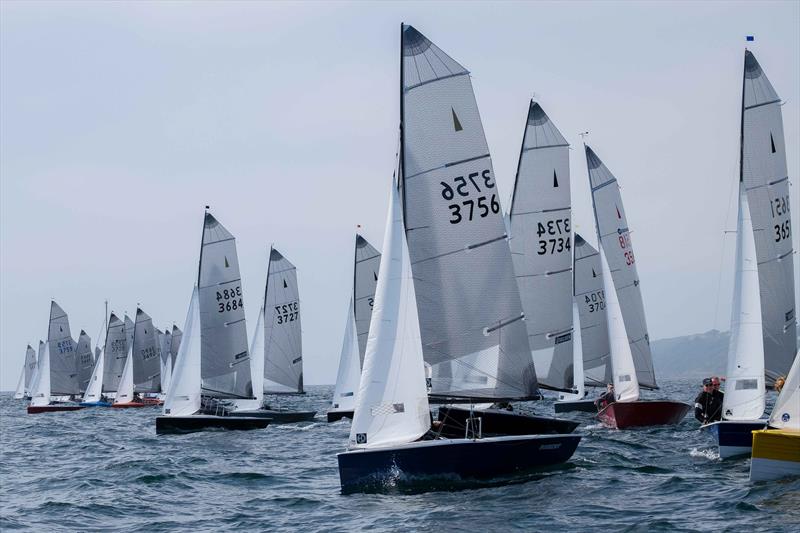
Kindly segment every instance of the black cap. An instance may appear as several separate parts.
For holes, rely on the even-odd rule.
[[[712,379],[710,378],[705,378],[702,383],[703,383],[704,386],[712,385]]]

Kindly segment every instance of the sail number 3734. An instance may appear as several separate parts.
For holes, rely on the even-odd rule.
[[[500,212],[500,205],[494,192],[489,196],[489,191],[495,187],[490,170],[486,169],[481,172],[475,172],[454,178],[452,185],[444,181],[440,183],[442,187],[441,194],[444,200],[450,202],[457,199],[456,203],[447,204],[450,211],[450,224],[457,224],[464,221],[487,217],[490,211],[496,214]]]

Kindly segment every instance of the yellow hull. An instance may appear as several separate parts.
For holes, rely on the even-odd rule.
[[[787,430],[766,429],[753,431],[753,441],[750,474],[750,481],[759,481],[772,480],[795,475],[800,476],[800,432]]]

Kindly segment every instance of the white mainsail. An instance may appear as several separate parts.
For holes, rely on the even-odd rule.
[[[430,416],[425,377],[418,312],[406,238],[403,229],[402,210],[397,189],[393,183],[383,245],[381,264],[364,363],[349,440],[349,448],[376,448],[411,442],[425,434],[430,427]]]
[[[104,360],[102,377],[103,383],[103,392],[117,392],[119,383],[127,357],[127,341],[124,323],[113,313],[110,314],[103,353]]]
[[[302,338],[299,293],[297,281],[296,267],[277,250],[272,247],[270,254],[264,300],[265,320],[265,351],[263,369],[263,386],[265,393],[276,392],[280,393],[303,392]]]
[[[800,351],[795,356],[794,361],[786,379],[783,388],[779,394],[772,411],[769,421],[769,426],[774,428],[785,429],[800,431]]]
[[[25,397],[25,374],[26,366],[24,363],[20,374],[13,398],[16,399],[21,399]]]
[[[140,308],[137,308],[133,344],[133,380],[136,391],[144,393],[157,393],[161,391],[160,382],[160,364],[159,347],[156,329],[153,325],[151,317]]]
[[[91,378],[94,367],[94,360],[91,339],[85,331],[81,330],[77,344],[76,361],[76,370],[78,377],[79,387],[80,393],[85,393]]]
[[[777,377],[786,375],[797,350],[797,319],[795,306],[794,269],[789,184],[780,98],[752,53],[745,50],[741,131],[741,157],[740,178],[746,188],[754,230],[759,279],[766,379],[767,386],[771,386]]]
[[[361,373],[361,369],[359,353],[359,343],[357,337],[357,325],[355,320],[353,300],[351,299],[348,308],[347,319],[339,362],[337,378],[332,401],[332,409],[342,411],[350,411],[355,409]]]
[[[187,337],[185,342],[181,342],[177,355],[171,383],[164,402],[163,411],[164,415],[179,416],[194,415],[201,407],[201,322],[199,296],[197,286],[193,290],[184,328]]]
[[[595,216],[599,238],[599,244],[605,252],[613,278],[613,284],[617,289],[617,297],[620,303],[626,331],[630,337],[630,343],[639,383],[644,388],[657,388],[643,302],[629,227],[627,221],[617,180],[588,145],[585,148]]]
[[[354,302],[354,316],[355,320],[359,353],[359,370],[363,365],[374,300],[381,257],[380,253],[367,241],[357,233],[355,246],[353,296]]]
[[[205,213],[198,279],[198,287],[202,333],[201,354],[202,387],[204,395],[225,398],[249,398],[253,396],[241,281],[235,237],[209,213]]]
[[[37,364],[38,371],[35,378],[31,393],[31,406],[39,407],[49,405],[51,398],[51,376],[50,353],[49,349],[50,343],[40,343],[40,349]]]
[[[602,246],[600,252],[604,291],[606,298],[607,327],[613,373],[613,380],[616,400],[620,402],[630,402],[639,400],[639,386],[636,369],[626,328],[612,273]]]
[[[265,342],[265,311],[263,305],[259,311],[258,319],[250,348],[251,374],[253,379],[253,391],[255,399],[239,399],[234,401],[237,410],[257,410],[261,408],[263,402],[264,388]]]
[[[80,394],[77,368],[75,343],[71,336],[68,316],[56,302],[52,300],[48,333],[50,380],[51,394],[55,396]]]
[[[45,343],[40,339],[38,346],[35,365],[33,369],[28,395],[32,396],[35,385],[39,378],[39,374],[40,370],[39,363],[42,360],[44,351]]]
[[[425,362],[432,366],[432,394],[444,397],[497,398],[527,398],[538,396],[535,371],[529,344],[490,155],[468,71],[411,26],[404,25],[402,29],[401,96],[401,189],[406,236],[414,278]]]
[[[740,182],[736,254],[736,264],[731,321],[731,333],[729,343],[727,363],[727,377],[722,409],[723,417],[728,420],[751,420],[761,418],[765,409],[764,360],[764,345],[762,339],[762,319],[758,269],[755,242],[748,199],[743,183]]]
[[[181,341],[182,337],[182,331],[176,326],[178,325],[173,325],[170,342],[170,353],[171,357],[173,374]]]
[[[132,402],[134,394],[134,387],[133,368],[134,364],[133,349],[133,344],[132,342],[128,345],[127,354],[118,386],[115,398],[113,404],[122,404]]]
[[[585,383],[592,386],[603,386],[613,381],[608,337],[605,296],[603,288],[602,268],[599,253],[576,232],[574,242],[574,286],[575,300],[579,307],[579,316]]]
[[[525,322],[540,387],[566,391],[572,388],[572,295],[571,210],[569,160],[569,144],[538,103],[531,101],[529,107],[519,159],[510,212],[511,237],[509,241],[516,278],[525,315]]]

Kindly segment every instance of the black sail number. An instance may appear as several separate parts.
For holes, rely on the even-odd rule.
[[[288,303],[274,306],[276,313],[276,318],[277,324],[283,324],[293,322],[299,318],[299,303],[295,301]]]
[[[495,193],[489,194],[489,190],[495,187],[489,168],[479,172],[474,172],[453,178],[452,184],[445,181],[439,182],[442,187],[441,194],[442,198],[448,202],[457,201],[447,205],[450,217],[448,222],[455,224],[480,218],[485,218],[491,212],[496,214],[500,212],[500,206]]]
[[[240,285],[233,288],[220,290],[216,291],[216,299],[218,307],[218,313],[235,310],[243,308],[242,292]]]
[[[777,242],[791,238],[791,220],[787,220],[780,224],[774,225],[775,236],[774,241]]]
[[[591,313],[605,309],[604,290],[600,290],[590,294],[586,294],[584,298],[590,313]]]
[[[571,241],[569,236],[570,230],[570,219],[566,218],[549,220],[537,223],[537,236],[539,237],[537,251],[538,255],[554,254],[571,251]]]

